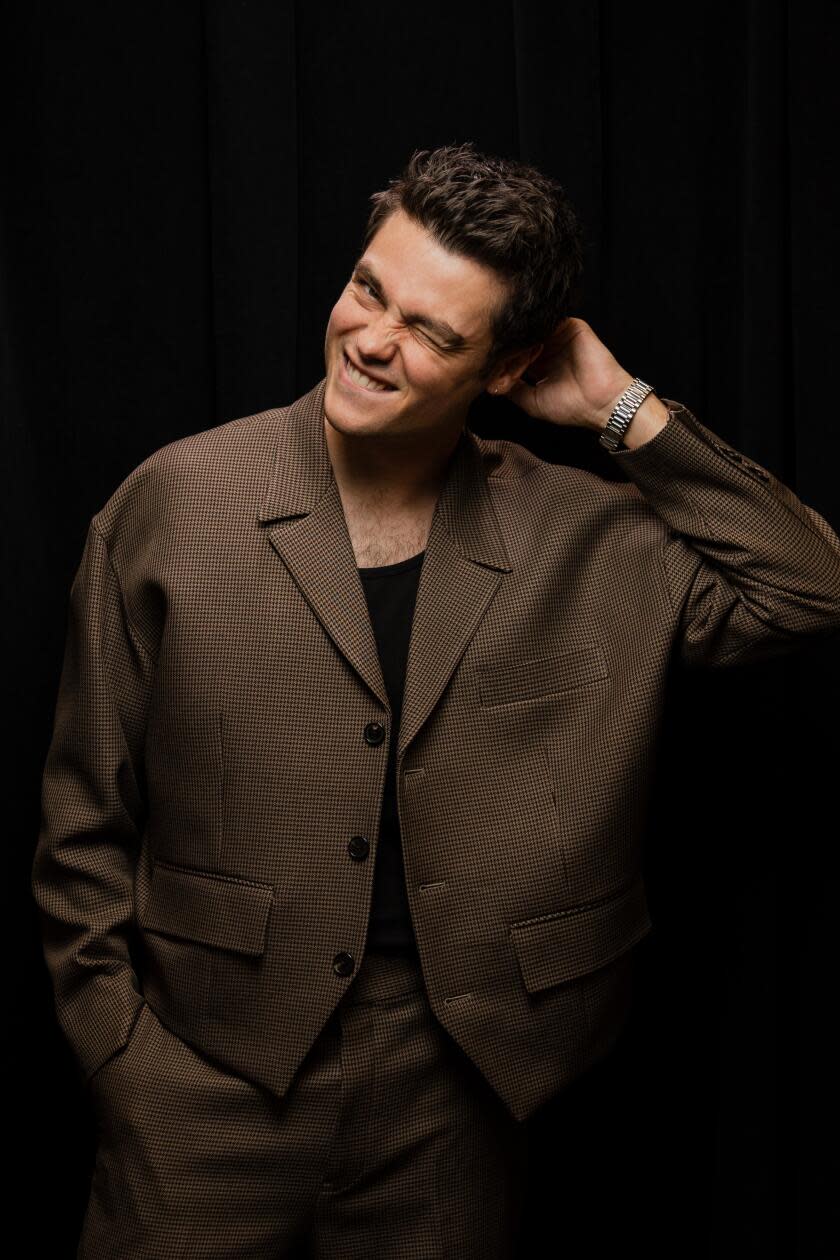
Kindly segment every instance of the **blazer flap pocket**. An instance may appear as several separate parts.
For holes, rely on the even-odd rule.
[[[482,705],[491,705],[528,700],[563,691],[608,677],[609,672],[603,648],[596,642],[575,644],[556,654],[523,661],[502,667],[482,666],[479,675],[479,688]]]
[[[565,910],[531,919],[514,922],[509,925],[510,934],[526,990],[532,992],[584,975],[605,965],[630,948],[652,929],[643,881],[639,879],[619,896],[598,904]]]
[[[138,918],[141,928],[208,945],[250,955],[259,955],[264,953],[267,921],[273,898],[272,885],[186,868],[156,860],[153,867],[150,892],[144,912]]]

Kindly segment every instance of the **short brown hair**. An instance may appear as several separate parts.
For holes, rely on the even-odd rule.
[[[400,209],[431,233],[442,247],[491,267],[507,285],[507,299],[491,314],[491,346],[478,375],[486,380],[505,355],[543,343],[579,300],[583,265],[583,235],[577,216],[560,183],[522,162],[476,152],[472,141],[430,150],[415,150],[401,174],[389,181],[387,189],[371,194],[372,209],[365,229],[362,253],[388,216]]]

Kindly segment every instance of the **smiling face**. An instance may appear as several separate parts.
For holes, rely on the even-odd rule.
[[[385,220],[354,267],[351,278],[331,312],[325,336],[326,389],[323,408],[330,424],[346,437],[383,435],[406,437],[423,433],[456,434],[463,424],[471,401],[488,386],[477,374],[490,346],[490,313],[504,297],[505,287],[494,271],[474,261],[447,251],[421,226],[399,209]],[[362,372],[389,387],[377,389],[352,377],[345,356]]]

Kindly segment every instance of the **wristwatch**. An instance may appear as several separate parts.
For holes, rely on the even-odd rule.
[[[615,406],[603,431],[599,437],[599,443],[609,450],[614,451],[623,445],[622,438],[633,417],[641,404],[649,393],[653,392],[654,386],[646,383],[636,376],[631,385],[623,392]]]

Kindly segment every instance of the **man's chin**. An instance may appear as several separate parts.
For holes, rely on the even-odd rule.
[[[361,393],[358,398],[348,396],[347,390],[328,378],[324,396],[324,409],[327,420],[343,432],[352,433],[371,427],[381,428],[383,423],[388,424],[393,422],[395,412],[386,404],[382,404],[377,397],[372,398],[369,404]]]

